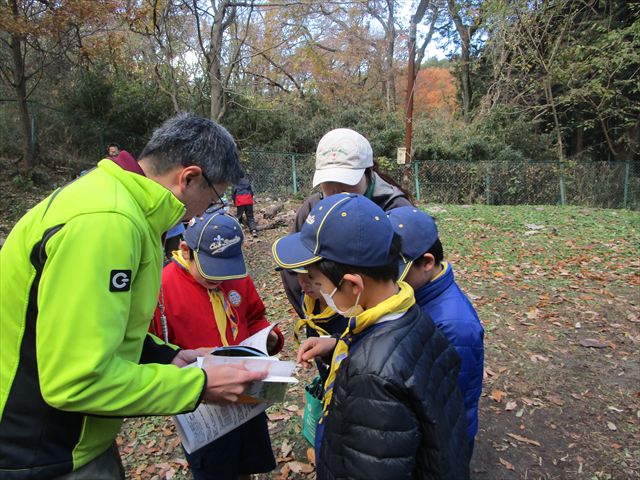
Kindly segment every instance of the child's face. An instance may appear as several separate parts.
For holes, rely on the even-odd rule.
[[[223,281],[216,280],[218,281],[208,280],[201,275],[197,268],[196,264],[194,260],[191,259],[188,261],[189,265],[189,271],[198,284],[199,284],[206,289],[210,290],[214,290],[218,288]]]
[[[410,268],[405,277],[403,281],[407,283],[415,290],[420,288],[427,283],[428,283],[428,279],[426,279],[424,274],[424,270],[421,265],[413,264]]]
[[[198,270],[195,259],[191,258],[190,255],[189,248],[185,241],[181,241],[180,248],[182,253],[182,257],[187,260],[189,272],[199,285],[200,284],[204,289],[213,290],[218,288],[222,281],[216,281],[208,280],[202,276]]]
[[[318,295],[322,296],[321,292],[327,295],[329,295],[333,293],[332,298],[337,308],[343,311],[349,309],[354,306],[356,299],[351,293],[349,288],[340,288],[336,289],[337,286],[333,283],[315,267],[309,265],[308,272],[309,279],[314,289],[318,290]]]
[[[318,287],[312,282],[310,277],[308,273],[297,273],[297,279],[303,293],[313,299],[316,300],[320,299],[321,295]]]
[[[435,260],[432,254],[426,253],[420,261],[415,261],[410,268],[403,280],[410,285],[415,291],[430,282],[437,272],[436,267]]]
[[[368,185],[366,175],[363,174],[361,180],[355,185],[347,185],[342,183],[334,182],[324,182],[320,184],[321,189],[325,197],[344,192],[361,194],[362,195],[366,192]]]

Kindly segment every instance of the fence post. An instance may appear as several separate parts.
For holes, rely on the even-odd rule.
[[[486,205],[490,205],[491,203],[490,191],[491,183],[491,163],[488,163],[488,164],[485,177],[485,189],[486,201]]]
[[[418,161],[416,158],[414,161],[413,159],[414,165],[414,179],[415,183],[416,199],[418,201],[420,201],[421,197],[420,190],[420,182],[418,172],[419,172]]]
[[[627,209],[628,201],[628,189],[630,170],[630,163],[628,159],[627,159],[625,163],[625,170],[624,185],[623,204],[623,208]]]
[[[564,177],[564,172],[563,163],[560,159],[559,165],[560,163],[560,176],[559,180],[560,184],[560,202],[562,206],[565,206],[566,202],[565,192]]]
[[[293,194],[297,194],[297,182],[296,161],[296,155],[292,153],[292,174]]]

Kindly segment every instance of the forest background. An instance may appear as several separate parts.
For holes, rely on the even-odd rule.
[[[175,112],[189,110],[225,124],[244,150],[299,153],[312,153],[320,137],[332,127],[352,127],[368,137],[379,160],[396,159],[396,149],[404,145],[407,92],[408,38],[411,18],[418,19],[413,146],[415,160],[470,161],[625,161],[637,166],[640,159],[640,5],[623,0],[458,0],[386,1],[110,0],[0,0],[0,156],[15,160],[16,172],[29,173],[39,164],[91,164],[103,156],[108,142],[117,142],[135,155],[140,152],[153,129]],[[433,51],[447,52],[439,59],[427,57]]]

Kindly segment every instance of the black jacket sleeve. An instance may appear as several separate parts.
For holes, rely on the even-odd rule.
[[[170,364],[179,351],[165,344],[156,342],[151,334],[147,333],[144,342],[139,364],[155,363],[164,364]]]

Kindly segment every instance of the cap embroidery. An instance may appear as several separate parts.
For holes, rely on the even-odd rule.
[[[314,224],[315,220],[315,216],[310,214],[309,214],[306,219],[305,222],[310,225]]]
[[[224,239],[221,235],[217,235],[213,240],[209,247],[211,253],[218,253],[222,252],[231,246],[240,242],[241,240],[239,236],[236,236],[230,239]]]

